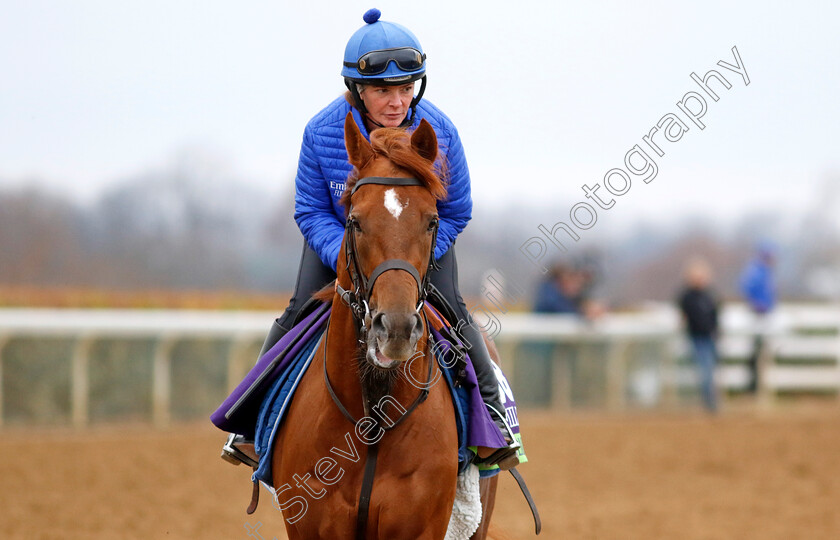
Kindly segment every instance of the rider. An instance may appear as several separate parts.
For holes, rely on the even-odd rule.
[[[352,170],[345,147],[343,126],[347,113],[351,112],[363,135],[368,138],[371,131],[381,127],[415,128],[425,118],[434,128],[447,166],[448,198],[437,203],[439,218],[435,257],[440,268],[432,272],[430,280],[454,309],[458,317],[467,323],[472,321],[458,290],[457,264],[453,244],[471,217],[470,177],[463,149],[456,128],[447,116],[427,100],[421,101],[426,85],[426,57],[418,40],[409,30],[398,24],[379,20],[380,10],[372,9],[364,14],[365,25],[353,34],[346,46],[342,74],[348,91],[313,117],[305,128],[296,179],[295,218],[305,240],[294,294],[284,314],[274,323],[261,352],[260,357],[293,327],[301,309],[311,295],[335,279],[338,256],[345,228],[345,210],[338,202],[345,188],[346,179]],[[494,452],[487,461],[497,462],[511,457],[518,445],[503,421],[504,410],[500,401],[498,381],[493,370],[490,357],[479,331],[471,324],[464,324],[461,331],[477,376],[481,394],[492,416],[508,440],[510,446]],[[420,80],[420,88],[415,97],[415,82]]]

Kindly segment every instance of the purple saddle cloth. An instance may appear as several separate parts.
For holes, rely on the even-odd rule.
[[[213,424],[222,430],[254,438],[256,430],[256,422],[266,394],[277,377],[286,370],[299,353],[325,326],[331,312],[331,304],[322,304],[298,324],[263,355],[240,383],[210,417]],[[466,375],[461,382],[459,391],[464,395],[468,410],[464,411],[469,419],[466,432],[466,445],[499,448],[506,446],[503,435],[493,421],[484,405],[472,364],[468,361],[466,365]],[[432,330],[437,341],[445,341],[438,331]],[[447,341],[443,347],[450,346]],[[514,429],[518,432],[518,424]]]
[[[331,311],[331,304],[321,304],[284,336],[260,358],[256,364],[210,417],[213,424],[224,431],[240,434],[250,438],[254,437],[259,410],[266,393],[277,376],[284,371],[301,350],[323,327],[328,319]]]

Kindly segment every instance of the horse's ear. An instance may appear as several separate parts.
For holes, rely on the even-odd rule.
[[[411,136],[411,146],[420,156],[433,163],[437,157],[438,147],[437,138],[433,128],[425,119],[422,119],[419,125]]]
[[[372,147],[362,134],[357,125],[353,117],[352,112],[348,112],[345,121],[344,131],[345,143],[348,155],[349,162],[357,168],[361,168],[370,160],[373,155]]]

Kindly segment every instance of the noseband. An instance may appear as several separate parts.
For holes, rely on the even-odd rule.
[[[357,220],[352,216],[351,205],[345,227],[344,245],[347,270],[350,275],[353,286],[353,291],[343,289],[336,281],[336,289],[342,299],[350,308],[359,326],[359,340],[364,341],[371,324],[370,300],[376,280],[384,273],[391,270],[401,270],[410,274],[417,284],[418,292],[418,304],[415,311],[420,312],[428,293],[428,286],[431,271],[439,268],[434,257],[438,227],[437,219],[433,222],[434,227],[429,259],[424,276],[421,278],[417,269],[407,261],[400,259],[389,259],[381,262],[368,277],[363,272],[356,242]],[[425,186],[418,178],[386,177],[367,177],[358,180],[351,191],[351,197],[361,187],[369,184],[393,186]]]

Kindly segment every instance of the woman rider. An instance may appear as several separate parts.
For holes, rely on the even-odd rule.
[[[434,128],[447,164],[448,198],[438,202],[439,224],[435,253],[439,269],[431,273],[430,280],[455,310],[458,317],[465,322],[472,321],[458,290],[457,264],[453,243],[471,217],[470,178],[463,149],[456,129],[449,118],[427,100],[421,102],[426,83],[425,58],[420,43],[409,30],[398,24],[379,20],[380,10],[370,9],[363,17],[366,24],[351,37],[346,47],[342,72],[348,91],[313,117],[305,128],[296,179],[295,218],[305,240],[294,294],[284,314],[276,320],[264,344],[260,357],[293,327],[303,306],[311,295],[335,279],[338,256],[345,229],[345,210],[338,202],[345,188],[345,181],[352,170],[344,144],[344,124],[347,113],[351,112],[362,133],[368,138],[370,132],[380,127],[414,128],[425,118]],[[492,416],[512,446],[495,451],[486,461],[497,462],[509,458],[518,447],[501,417],[505,413],[499,398],[498,381],[492,368],[490,357],[479,331],[471,324],[465,324],[462,331],[478,380],[481,394]],[[414,96],[414,85],[420,79],[421,85],[418,94]],[[488,450],[479,454],[485,458]]]

